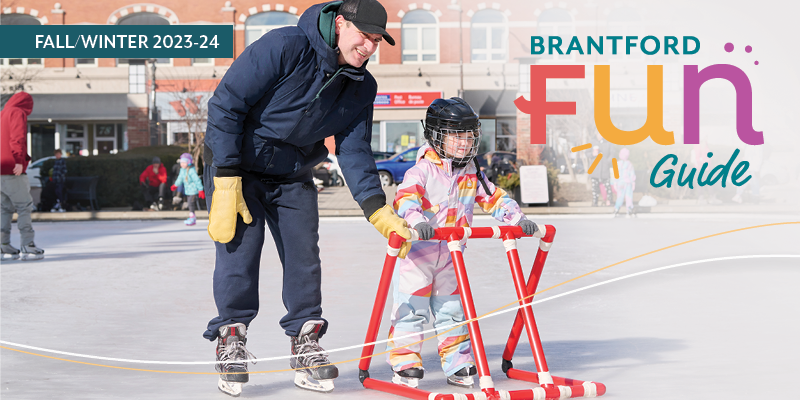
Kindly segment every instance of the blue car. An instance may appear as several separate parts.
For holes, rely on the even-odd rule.
[[[389,186],[396,183],[398,184],[402,182],[406,171],[416,164],[416,158],[419,147],[415,147],[407,150],[401,153],[397,154],[386,160],[380,160],[375,162],[379,173],[382,186]]]

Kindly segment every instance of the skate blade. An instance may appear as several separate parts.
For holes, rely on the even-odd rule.
[[[326,393],[330,392],[334,390],[334,384],[333,379],[329,379],[319,380],[315,382],[311,377],[311,374],[304,371],[296,371],[294,382],[296,386],[302,389],[313,391]]]
[[[17,255],[6,255],[4,254],[0,260],[1,262],[5,262],[16,261],[20,259],[20,257],[17,253]]]
[[[44,255],[42,254],[38,255],[26,255],[28,256],[23,255],[21,258],[22,261],[31,261],[40,260],[44,258]]]
[[[406,378],[401,376],[396,373],[395,373],[392,379],[392,382],[396,384],[404,385],[413,388],[418,388],[420,379],[416,378]]]
[[[233,382],[225,381],[220,378],[218,382],[218,387],[220,391],[233,397],[239,397],[242,391],[242,383]]]
[[[474,380],[472,376],[466,377],[448,377],[447,383],[454,386],[466,388],[474,388]]]

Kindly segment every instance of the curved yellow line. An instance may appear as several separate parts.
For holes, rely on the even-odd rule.
[[[488,315],[502,310],[508,307],[515,306],[520,302],[531,298],[537,295],[576,280],[621,264],[659,252],[690,243],[714,237],[747,230],[773,226],[800,224],[800,221],[796,222],[785,222],[759,225],[731,230],[701,237],[665,247],[636,256],[595,270],[560,283],[509,303],[489,312],[483,314],[473,319],[468,320],[452,328],[435,335],[407,345],[394,348],[394,350],[415,345],[432,339],[456,329],[471,322],[476,321]],[[219,372],[197,372],[157,370],[123,367],[72,360],[35,353],[12,348],[0,345],[0,348],[17,352],[51,359],[87,365],[133,371],[176,374],[207,375],[219,375]],[[362,357],[326,364],[324,365],[334,365],[352,362],[359,361],[365,358],[370,358],[382,355],[391,351],[387,350],[382,352],[373,354],[369,356]],[[286,369],[247,372],[229,373],[227,374],[239,374],[243,373],[256,374],[261,374],[294,371],[295,369],[290,368]]]

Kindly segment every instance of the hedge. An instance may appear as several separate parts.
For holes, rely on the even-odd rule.
[[[151,165],[153,157],[158,156],[167,170],[168,176],[168,185],[172,185],[176,177],[172,175],[172,167],[181,154],[189,150],[184,146],[150,146],[136,148],[125,152],[95,156],[66,158],[68,171],[67,176],[99,176],[97,188],[97,196],[100,207],[121,207],[132,206],[136,203],[144,204],[144,198],[139,185],[138,178],[145,168]],[[41,171],[47,171],[49,175],[55,161],[49,160],[43,164]]]

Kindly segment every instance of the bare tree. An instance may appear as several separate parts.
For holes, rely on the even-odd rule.
[[[192,77],[168,77],[171,87],[169,87],[170,104],[186,127],[188,136],[188,149],[194,160],[198,160],[203,151],[206,126],[208,115],[208,102],[217,84],[210,85],[208,80],[204,80],[197,76]],[[196,169],[199,164],[195,161]]]
[[[26,65],[17,67],[18,66],[0,68],[0,93],[1,95],[0,106],[4,106],[10,97],[19,92],[27,90],[31,92],[32,88],[31,83],[37,79],[38,75],[42,73],[43,68],[32,68]]]

